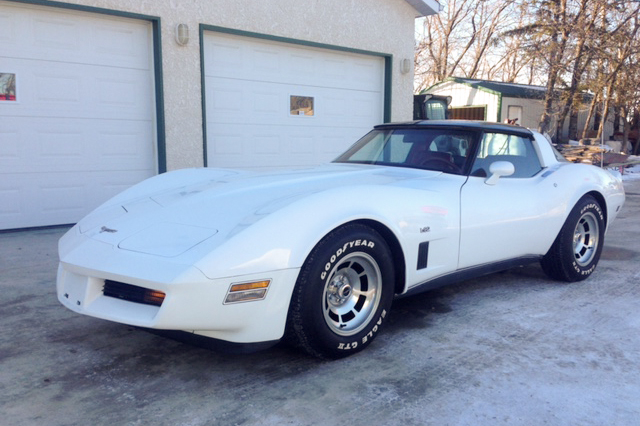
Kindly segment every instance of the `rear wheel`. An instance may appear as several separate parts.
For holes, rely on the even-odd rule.
[[[598,263],[604,242],[605,221],[601,206],[592,196],[584,196],[574,207],[548,253],[543,258],[541,262],[543,269],[548,276],[554,279],[571,282],[584,280],[592,274]]]
[[[287,326],[287,336],[289,340],[309,353],[320,358],[341,358],[357,352],[368,346],[381,329],[392,302],[395,275],[388,246],[383,238],[374,230],[361,224],[351,224],[337,229],[321,240],[312,251],[302,267],[292,297]]]

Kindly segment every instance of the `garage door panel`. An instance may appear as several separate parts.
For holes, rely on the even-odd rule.
[[[222,34],[207,34],[205,40],[205,76],[254,81],[300,85],[323,86],[346,89],[371,90],[372,84],[378,87],[383,84],[384,72],[384,59],[379,57],[360,55],[320,48],[294,46],[289,44]],[[353,74],[364,68],[369,70],[363,74]],[[354,56],[362,57],[354,61]]]
[[[238,117],[242,115],[243,108],[247,109],[248,96],[245,95],[247,91],[243,86],[235,82],[234,87],[224,87],[223,84],[213,85],[207,87],[207,96],[211,101],[207,109],[207,114],[211,114],[212,118],[221,114],[227,114],[231,117]]]
[[[20,158],[21,146],[20,130],[15,122],[5,119],[0,118],[0,170],[4,170],[9,164],[13,164]]]
[[[220,78],[208,78],[206,82],[207,109],[206,113],[207,127],[220,123],[242,123],[250,121],[257,121],[284,126],[351,126],[355,118],[367,120],[371,125],[380,123],[383,111],[380,92],[350,90],[322,87],[314,87],[289,84],[274,84],[266,82],[242,81]],[[314,99],[315,116],[291,116],[290,111],[290,98],[292,96],[308,96]]]
[[[281,111],[278,105],[282,102],[282,98],[281,94],[275,91],[271,91],[256,89],[256,92],[250,94],[252,102],[252,110],[261,115],[265,118],[264,116],[268,115],[271,118],[275,119]]]
[[[6,228],[23,227],[25,222],[33,226],[49,225],[53,223],[71,223],[63,220],[65,214],[77,215],[81,213],[84,194],[77,178],[62,182],[59,176],[31,174],[26,175],[4,174],[3,182],[0,186],[0,198],[3,206],[0,210],[0,219]],[[56,182],[55,186],[45,182]],[[65,199],[64,204],[59,201]]]
[[[211,131],[209,139],[214,152],[209,153],[215,162],[209,166],[231,168],[265,168],[270,165],[280,165],[283,160],[282,154],[284,150],[282,135],[277,126],[266,127],[253,124],[229,124],[217,131]]]
[[[46,15],[40,15],[31,19],[31,32],[33,45],[41,47],[49,53],[68,54],[74,55],[74,51],[81,49],[81,41],[83,38],[82,29],[78,22],[73,21],[58,13],[50,13]]]
[[[366,62],[362,61],[358,61],[351,64],[354,69],[350,75],[353,79],[352,83],[358,84],[362,84],[362,86],[354,86],[364,90],[368,89],[367,88],[366,82],[377,82],[382,86],[384,83],[384,65],[382,62],[376,63],[369,61]]]
[[[19,27],[24,25],[18,17],[8,11],[0,10],[0,42],[5,46],[16,45],[19,33]],[[16,48],[11,50],[17,50]]]
[[[0,11],[0,23],[5,24],[0,26],[0,40],[8,42],[3,47],[4,55],[13,58],[44,60],[54,62],[62,60],[68,63],[86,64],[141,69],[149,69],[152,62],[151,50],[149,44],[151,24],[133,20],[84,13],[66,10],[62,11],[52,8],[47,9],[29,5],[3,5]],[[144,44],[139,40],[148,40]]]
[[[94,36],[97,41],[91,48],[94,53],[92,59],[92,63],[100,63],[104,65],[112,65],[117,64],[118,67],[139,69],[146,70],[150,69],[153,59],[151,55],[152,50],[150,33],[151,29],[150,23],[144,26],[136,25],[135,27],[112,20],[103,20],[97,25],[92,25],[93,32]]]
[[[96,168],[101,168],[99,164],[108,165],[109,170],[145,170],[151,173],[155,168],[155,152],[153,143],[141,144],[140,141],[152,141],[151,127],[143,123],[131,122],[120,123],[116,126],[111,126],[106,123],[102,123],[98,132],[95,138],[96,142],[95,152],[98,154]]]
[[[96,118],[136,120],[153,120],[153,112],[149,107],[149,102],[153,97],[153,88],[149,80],[149,71],[101,68],[84,65],[75,65],[71,67],[63,63],[46,64],[46,66],[34,66],[33,61],[9,59],[5,61],[2,57],[2,71],[15,73],[17,77],[17,94],[18,102],[0,102],[0,116],[18,116]]]
[[[31,167],[21,167],[22,171],[32,171],[36,172],[62,170],[67,170],[74,167],[75,165],[84,163],[89,153],[89,148],[84,142],[84,133],[69,125],[67,129],[59,128],[57,131],[52,129],[40,130],[35,132],[33,143],[27,145],[33,145],[33,149],[30,149],[22,153],[28,157],[23,158],[23,163],[31,163]]]
[[[252,75],[262,75],[265,81],[281,81],[282,74],[287,72],[282,68],[285,66],[286,58],[278,49],[253,48],[249,55],[251,59],[251,66],[249,70]]]
[[[244,52],[240,43],[230,43],[226,40],[222,42],[217,41],[210,41],[204,44],[204,49],[205,76],[230,76],[227,70],[240,70],[244,62],[243,56]]]
[[[16,222],[20,220],[21,214],[25,209],[22,202],[21,189],[19,186],[11,186],[6,183],[0,183],[0,221],[3,223]]]
[[[82,172],[100,170],[142,170],[152,177],[155,169],[155,154],[152,131],[150,123],[138,122],[125,122],[106,120],[46,119],[32,119],[25,116],[13,119],[8,133],[0,133],[7,136],[0,145],[0,178],[5,173],[59,172],[66,171]],[[0,125],[10,120],[0,119]]]
[[[208,129],[208,138],[211,142],[209,150],[214,152],[207,153],[212,157],[218,159],[226,159],[223,161],[216,160],[216,164],[224,164],[227,158],[233,158],[237,157],[241,159],[246,151],[250,152],[250,145],[245,148],[244,143],[250,143],[250,134],[244,132],[240,126],[220,126],[222,127]]]
[[[147,177],[143,173],[134,171],[124,171],[122,172],[90,172],[83,175],[80,180],[76,173],[54,173],[21,175],[15,174],[4,174],[0,188],[0,221],[5,229],[17,228],[27,226],[43,226],[57,224],[75,223],[104,201],[127,188],[131,186],[131,182],[140,181]]]
[[[212,167],[258,169],[271,169],[281,167],[302,167],[332,161],[341,152],[347,148],[365,133],[360,129],[337,128],[328,130],[321,127],[293,128],[286,132],[279,126],[248,124],[227,124],[218,131],[208,131],[209,146],[213,147],[213,152],[209,153],[210,162],[208,165]],[[345,147],[345,138],[349,141]]]
[[[303,50],[298,50],[291,53],[289,57],[290,61],[291,71],[294,75],[305,75],[309,76],[314,74],[316,70],[315,67],[316,61],[313,55]]]

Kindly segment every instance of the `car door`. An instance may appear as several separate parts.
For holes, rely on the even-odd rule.
[[[461,191],[461,222],[460,245],[458,264],[459,269],[527,256],[544,254],[557,231],[550,226],[556,216],[553,210],[563,207],[555,205],[553,197],[544,195],[552,192],[553,182],[546,177],[531,139],[524,135],[490,132],[486,132],[481,138],[469,177]],[[491,176],[490,165],[498,162],[508,162],[514,165],[514,173],[508,176]],[[504,171],[505,163],[498,163],[494,167],[502,165]]]

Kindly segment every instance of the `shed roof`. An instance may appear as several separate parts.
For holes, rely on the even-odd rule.
[[[471,86],[471,87],[499,93],[506,97],[534,99],[544,99],[546,91],[546,87],[542,86],[528,85],[512,83],[497,82],[493,81],[455,77],[450,77],[437,84],[431,88],[450,81]]]

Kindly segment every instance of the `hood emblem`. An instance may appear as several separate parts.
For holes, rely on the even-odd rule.
[[[118,232],[117,230],[109,228],[105,226],[102,226],[100,230],[100,233],[106,232],[109,233],[114,233]]]

